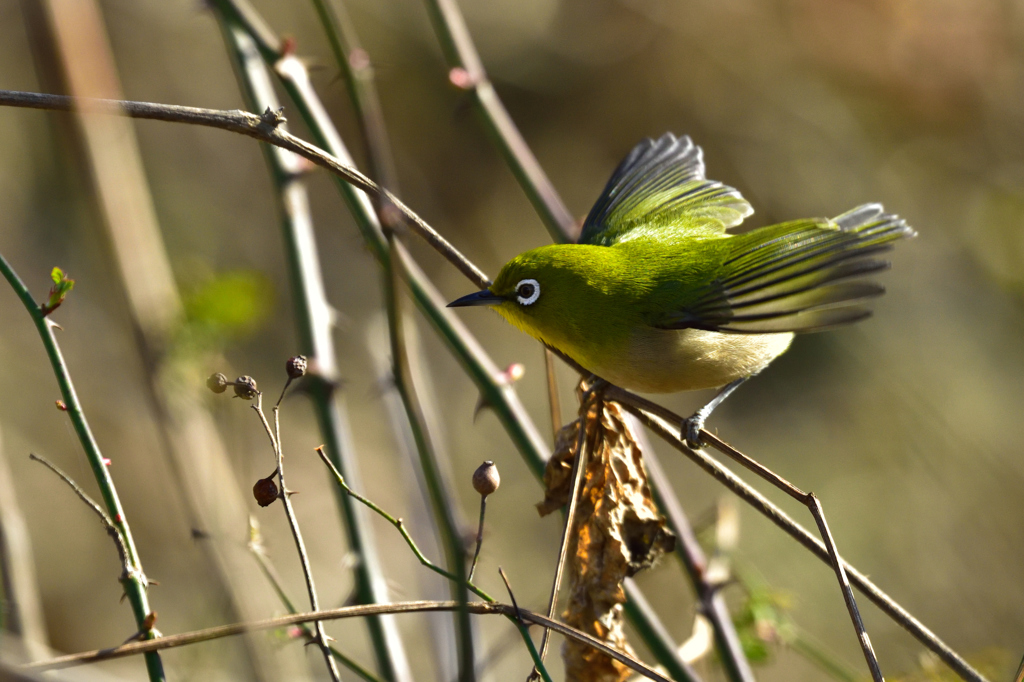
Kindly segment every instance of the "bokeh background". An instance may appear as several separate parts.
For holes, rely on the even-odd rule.
[[[1024,142],[1024,10],[1019,3],[994,0],[714,0],[464,0],[460,3],[484,61],[510,112],[574,214],[583,217],[621,156],[642,137],[685,132],[704,148],[709,176],[738,188],[757,210],[748,225],[836,214],[866,201],[881,201],[921,233],[897,249],[873,318],[852,328],[799,338],[789,352],[723,406],[708,424],[727,440],[822,500],[842,554],[962,654],[1004,680],[1016,666],[1024,639],[1024,452]],[[121,286],[65,115],[0,108],[0,250],[42,299],[54,264],[66,269],[78,284],[55,320],[78,391],[121,493],[147,572],[162,583],[150,595],[165,633],[224,623],[227,603],[197,543],[161,440]],[[133,124],[162,237],[189,316],[172,351],[178,372],[197,386],[213,371],[251,375],[275,395],[297,343],[273,188],[256,142],[226,133],[157,122]],[[345,2],[374,64],[404,201],[491,275],[509,258],[550,238],[459,92],[452,87],[424,6],[415,0],[352,0]],[[120,642],[135,631],[127,605],[118,605],[117,559],[99,524],[57,480],[26,457],[30,450],[51,458],[92,491],[95,487],[69,421],[53,404],[59,393],[34,330],[14,294],[0,290],[0,432],[18,503],[27,522],[50,645],[72,652]],[[315,172],[308,181],[329,300],[337,310],[339,355],[365,493],[412,525],[432,556],[439,557],[410,460],[392,426],[393,395],[383,363],[379,272],[329,178]],[[421,325],[421,346],[443,432],[441,442],[468,520],[477,512],[469,475],[483,458],[499,464],[504,484],[491,501],[480,583],[500,595],[497,565],[509,572],[521,604],[542,610],[557,550],[558,520],[537,518],[540,489],[492,414],[472,415],[477,393],[429,329]],[[100,7],[121,87],[127,99],[230,109],[244,106],[215,16],[197,2],[102,0]],[[743,576],[789,596],[789,616],[814,640],[867,677],[832,571],[754,512],[742,507],[734,566]],[[342,604],[353,586],[331,486],[312,450],[321,440],[307,399],[296,394],[282,413],[289,474],[325,606]],[[310,3],[256,1],[273,29],[292,38],[357,159],[364,160],[355,119]],[[489,312],[459,312],[499,365],[525,364],[518,391],[545,434],[549,434],[541,348]],[[0,0],[0,88],[48,90],[30,1]],[[239,479],[246,488],[274,467],[265,439],[247,404],[204,393]],[[863,598],[862,612],[883,669],[891,677],[930,674],[920,645]],[[223,641],[166,653],[171,679],[239,679],[249,675],[240,643]],[[675,639],[688,638],[694,614],[691,592],[672,558],[638,578]],[[442,597],[444,588],[417,565],[389,526],[373,521],[395,598]],[[657,444],[684,506],[693,519],[707,519],[726,491],[687,461]],[[282,513],[249,503],[287,587],[300,604],[304,589]],[[432,664],[438,620],[404,615],[400,622],[419,680],[442,679]],[[482,623],[496,660],[490,680],[523,679],[528,659],[504,622]],[[824,673],[781,646],[757,671],[761,680],[819,680]],[[413,252],[447,297],[468,293],[473,287],[428,248],[412,242]],[[372,661],[360,624],[329,625],[343,650]],[[311,677],[324,677],[320,657],[297,642],[268,636],[267,647],[292,651]],[[664,404],[688,414],[708,395],[665,396]],[[97,669],[138,679],[143,665],[133,659]],[[244,555],[246,528],[215,540]],[[785,510],[812,527],[807,511],[766,490]],[[572,400],[571,373],[561,373],[565,404]],[[722,676],[715,663],[704,662],[708,680]]]

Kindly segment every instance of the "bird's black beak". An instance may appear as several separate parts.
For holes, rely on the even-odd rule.
[[[464,296],[449,303],[446,307],[457,307],[476,306],[493,305],[498,304],[506,299],[493,293],[488,288],[483,290]]]

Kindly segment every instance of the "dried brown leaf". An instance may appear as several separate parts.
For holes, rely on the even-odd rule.
[[[577,512],[575,552],[570,555],[567,568],[570,591],[569,604],[564,616],[566,622],[632,655],[624,633],[623,605],[626,596],[621,585],[626,578],[651,565],[663,554],[673,549],[675,538],[656,509],[642,463],[642,451],[621,409],[616,403],[603,403],[600,421],[593,409],[587,415],[587,427],[592,445]],[[558,435],[555,454],[549,462],[545,475],[546,496],[537,509],[543,515],[565,506],[571,487],[571,473],[579,424],[579,419],[563,428]],[[569,641],[563,651],[566,667],[566,679],[593,682],[622,682],[630,676],[629,670],[617,662],[585,645]]]

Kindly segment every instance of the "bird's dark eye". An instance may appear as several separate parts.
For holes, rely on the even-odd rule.
[[[540,286],[536,279],[524,279],[519,282],[516,287],[516,297],[518,302],[523,305],[531,305],[539,298],[540,292]]]

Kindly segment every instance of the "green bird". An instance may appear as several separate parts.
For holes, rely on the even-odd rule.
[[[631,391],[665,393],[723,387],[714,399],[685,421],[682,432],[692,446],[700,446],[699,432],[711,411],[745,380],[759,372],[789,347],[795,333],[818,331],[856,322],[871,315],[864,302],[885,293],[883,287],[862,278],[890,267],[876,256],[892,248],[893,241],[916,234],[905,222],[876,204],[865,204],[832,219],[804,219],[758,228],[742,234],[728,233],[754,211],[737,190],[706,178],[702,152],[688,137],[669,134],[640,142],[621,162],[585,220],[578,243],[543,246],[520,254],[504,265],[491,287],[453,301],[448,307],[490,305],[511,324],[566,355],[597,376]]]

